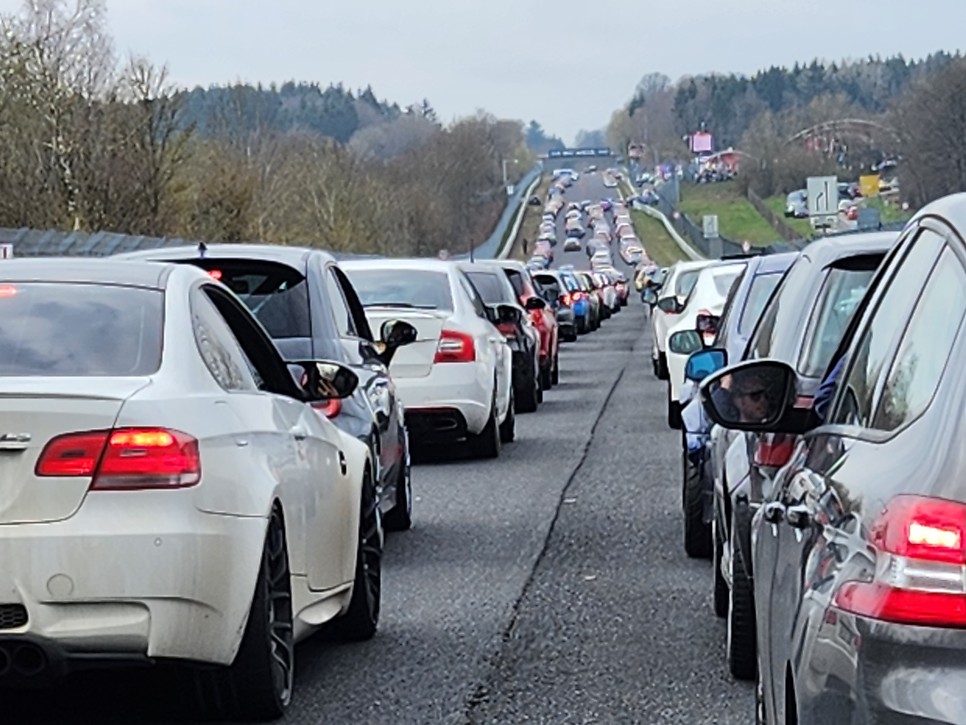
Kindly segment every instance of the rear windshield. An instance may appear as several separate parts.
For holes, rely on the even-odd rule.
[[[695,285],[699,275],[700,270],[694,270],[683,272],[677,276],[674,293],[678,296],[683,297],[690,295],[692,290]]]
[[[227,286],[240,298],[259,321],[273,339],[311,337],[311,332],[308,285],[304,276],[300,271],[286,264],[260,260],[207,258],[190,261],[195,265],[205,269]]]
[[[160,368],[163,334],[163,292],[156,290],[108,285],[57,283],[0,283],[0,376],[72,376],[113,377],[150,375]]]
[[[738,322],[738,330],[740,334],[745,335],[750,334],[763,311],[766,303],[782,278],[781,272],[759,275],[754,278],[747,296],[745,304]]]
[[[486,304],[496,304],[508,302],[515,302],[515,300],[510,299],[506,293],[507,288],[501,283],[500,272],[494,273],[474,271],[468,271],[466,274],[472,284]]]
[[[453,310],[453,304],[449,278],[446,273],[413,269],[343,269],[350,279],[364,307],[381,306],[447,310]]]
[[[853,312],[861,300],[875,271],[871,269],[839,269],[833,268],[827,274],[811,317],[799,362],[799,370],[802,375],[816,377],[824,373],[833,353],[838,345]]]

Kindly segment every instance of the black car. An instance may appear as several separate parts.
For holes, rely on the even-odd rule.
[[[710,462],[712,423],[704,414],[699,395],[695,395],[682,409],[683,437],[682,464],[682,504],[684,516],[685,552],[692,557],[705,558],[711,555],[711,526],[713,515],[713,480]],[[740,359],[749,337],[774,290],[789,267],[798,256],[798,251],[780,254],[760,255],[748,259],[747,265],[732,285],[720,320],[712,320],[716,330],[713,347],[723,349],[727,355],[721,357],[721,363],[725,358]],[[675,331],[668,339],[668,347],[673,352],[682,354],[703,349],[702,330]],[[685,378],[693,386],[692,393],[697,393],[696,386],[710,368],[690,364],[685,366]],[[699,315],[697,320],[699,327],[704,316]],[[682,388],[682,401],[688,393]]]
[[[347,365],[361,378],[355,394],[342,400],[333,399],[315,406],[341,429],[367,443],[377,466],[385,528],[400,530],[411,527],[412,502],[409,449],[403,409],[387,367],[396,344],[415,340],[415,329],[405,322],[395,322],[392,340],[382,339],[393,344],[380,353],[353,287],[330,254],[317,249],[257,244],[221,244],[195,247],[189,246],[132,252],[114,257],[195,264],[232,289],[264,326],[285,360],[328,359]]]
[[[873,275],[898,235],[890,231],[827,237],[808,245],[794,262],[771,297],[750,338],[742,359],[747,360],[766,358],[786,361],[798,370],[800,383],[795,403],[801,411],[810,409],[823,372]],[[796,442],[794,437],[723,431],[714,433],[710,457],[714,482],[713,556],[714,608],[717,615],[728,617],[727,657],[732,674],[739,679],[750,679],[755,673],[755,638],[750,543],[750,523],[776,472],[788,462]]]
[[[543,397],[540,381],[540,367],[539,362],[540,340],[539,332],[530,320],[529,314],[521,305],[512,285],[501,267],[493,264],[477,263],[473,264],[461,264],[460,268],[486,305],[506,305],[519,311],[519,319],[496,322],[496,327],[504,335],[512,352],[512,373],[515,410],[522,413],[536,411]]]
[[[731,375],[731,386],[749,379],[776,392],[755,422],[741,422],[722,405],[709,402],[709,412],[720,425],[754,431],[804,436],[790,464],[780,471],[753,522],[754,595],[758,614],[758,722],[836,725],[863,723],[966,723],[966,485],[966,416],[966,243],[966,195],[960,194],[931,203],[912,220],[876,275],[830,361],[824,368],[819,404],[806,417],[794,406],[802,374],[786,361],[756,360],[709,378],[705,392],[711,402],[723,375]]]

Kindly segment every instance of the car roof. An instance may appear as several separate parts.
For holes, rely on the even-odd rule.
[[[802,255],[806,256],[814,263],[824,266],[844,257],[858,256],[864,254],[871,254],[884,253],[895,243],[899,235],[898,231],[886,232],[877,231],[854,233],[824,237],[810,243],[802,251]]]
[[[262,244],[227,243],[206,245],[203,255],[198,246],[190,245],[143,250],[115,255],[120,259],[140,259],[160,261],[183,261],[204,258],[244,259],[277,262],[297,268],[304,269],[308,257],[313,254],[321,256],[326,263],[336,260],[329,252],[320,249],[294,246]]]
[[[109,258],[47,257],[6,260],[0,266],[0,279],[6,282],[64,282],[130,286],[163,290],[175,265],[160,265],[154,262],[117,260]],[[199,269],[198,276],[205,276]]]
[[[393,258],[379,258],[360,260],[348,260],[340,262],[339,266],[344,270],[387,269],[428,270],[432,271],[449,272],[456,268],[459,263],[455,260],[442,260],[434,258]]]

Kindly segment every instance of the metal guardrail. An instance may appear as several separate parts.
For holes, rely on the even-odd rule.
[[[491,235],[483,242],[474,248],[473,253],[474,258],[485,259],[493,259],[497,258],[501,250],[503,239],[517,211],[525,202],[524,195],[528,193],[532,183],[538,178],[543,168],[539,165],[529,171],[516,185],[514,194],[509,197],[507,204]],[[469,257],[469,252],[452,254],[453,258],[464,259]]]

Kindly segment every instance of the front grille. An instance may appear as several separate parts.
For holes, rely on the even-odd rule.
[[[0,604],[0,630],[5,630],[18,628],[26,625],[28,618],[27,611],[24,606],[17,604]]]

